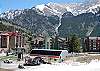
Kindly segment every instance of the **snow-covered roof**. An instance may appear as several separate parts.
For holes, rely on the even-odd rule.
[[[100,39],[100,37],[89,37],[89,39],[93,40],[94,39]]]
[[[60,50],[48,49],[31,49],[34,50],[42,50],[53,51],[68,51],[66,50]]]
[[[89,39],[97,39],[97,37],[89,37]]]

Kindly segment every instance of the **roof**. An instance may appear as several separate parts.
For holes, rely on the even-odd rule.
[[[37,41],[35,40],[42,41],[45,39],[41,37],[35,37],[37,38],[33,38],[32,41]]]
[[[31,56],[52,56],[50,57],[54,56],[58,56],[56,57],[66,54],[68,54],[68,51],[66,50],[57,50],[45,49],[32,49],[32,51],[30,53]]]
[[[90,37],[88,38],[93,40],[94,39],[100,39],[100,37]]]
[[[97,37],[89,37],[89,39],[97,39]]]
[[[0,35],[4,35],[11,36],[17,36],[21,34],[17,32],[2,32]]]
[[[34,50],[41,50],[52,51],[68,51],[66,50],[60,50],[48,49],[31,49]]]
[[[8,36],[10,34],[6,33],[1,33],[0,35],[3,35]]]

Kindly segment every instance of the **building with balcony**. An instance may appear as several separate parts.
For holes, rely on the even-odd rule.
[[[84,39],[84,46],[85,50],[91,52],[89,51],[94,52],[94,51],[99,52],[100,50],[100,37],[88,37]]]

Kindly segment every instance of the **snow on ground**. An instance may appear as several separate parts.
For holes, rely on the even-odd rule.
[[[13,64],[6,64],[2,63],[1,66],[1,68],[8,69],[12,69],[16,71],[57,71],[55,70],[60,71],[100,71],[100,61],[96,60],[92,60],[89,64],[87,63],[83,63],[68,61],[66,61],[62,63],[46,64],[42,64],[39,66],[25,66],[25,69],[19,69],[17,68],[18,64],[19,63],[14,62]]]
[[[16,71],[57,71],[55,70],[60,71],[100,71],[100,61],[98,60],[92,60],[89,64],[87,63],[73,62],[72,60],[69,60],[65,61],[61,63],[46,64],[42,64],[38,66],[25,66],[25,69],[19,69],[17,68],[19,64],[23,64],[24,61],[19,61],[21,62],[14,61],[14,62],[10,64],[5,64],[7,63],[0,62],[0,68],[8,69],[12,69]],[[6,55],[4,54],[0,54],[4,56]],[[96,54],[92,54],[93,56]],[[23,56],[27,56],[29,55],[25,55]]]
[[[14,63],[10,64],[5,64],[7,63],[0,62],[0,68],[9,69],[16,69],[18,64]]]
[[[73,62],[69,64],[63,63],[58,63],[50,65],[46,64],[45,66],[44,64],[42,65],[34,67],[36,66],[26,67],[24,68],[26,69],[21,69],[19,70],[19,69],[15,71],[56,71],[56,70],[59,71],[100,71],[100,61],[94,60],[89,64],[83,63]]]
[[[1,54],[0,52],[0,56],[6,56],[6,53],[2,52]]]

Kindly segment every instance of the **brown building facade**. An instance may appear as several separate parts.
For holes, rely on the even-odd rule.
[[[84,47],[86,51],[93,51],[100,52],[100,37],[87,37],[86,39],[85,37],[84,43]]]
[[[17,48],[22,47],[20,48],[24,47],[24,39],[22,35],[20,34],[22,33],[14,32],[4,32],[0,33],[0,51],[4,50],[5,51],[10,50],[14,48],[16,48],[19,47]]]

